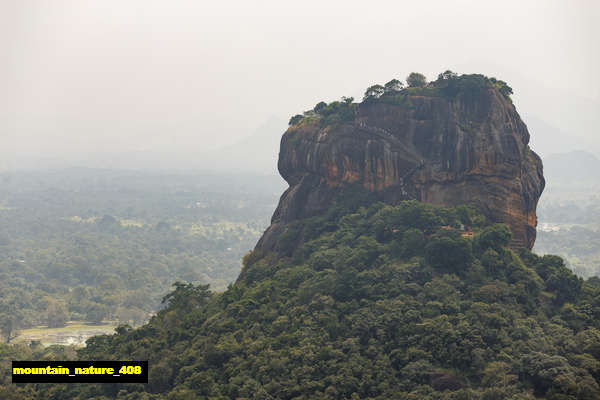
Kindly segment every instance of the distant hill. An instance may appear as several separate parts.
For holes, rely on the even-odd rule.
[[[526,114],[522,117],[528,128],[528,130],[531,136],[530,145],[544,160],[555,153],[572,152],[578,149],[585,149],[590,153],[600,154],[600,141],[596,139],[580,135],[576,129],[565,131],[534,115]]]
[[[544,165],[544,173],[549,184],[554,182],[564,181],[571,183],[576,181],[585,182],[595,182],[600,183],[600,159],[590,152],[581,150],[564,153],[560,153],[552,154],[543,159]]]
[[[205,170],[216,170],[232,172],[240,171],[274,175],[278,175],[277,168],[277,164],[279,145],[282,134],[287,129],[287,122],[282,119],[273,116],[257,128],[248,136],[233,144],[200,154],[201,159],[197,160],[198,166]]]
[[[255,129],[249,128],[249,134],[235,143],[217,148],[209,148],[198,145],[188,146],[188,148],[151,148],[143,150],[120,149],[116,147],[113,151],[88,154],[60,155],[56,154],[40,155],[9,154],[0,156],[0,172],[10,171],[60,169],[75,167],[81,167],[99,169],[107,169],[161,171],[202,171],[210,173],[244,173],[279,176],[277,169],[277,163],[279,144],[282,134],[287,128],[287,120],[272,116]]]

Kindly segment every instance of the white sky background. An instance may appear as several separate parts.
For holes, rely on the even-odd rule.
[[[349,94],[359,99],[367,86],[397,78],[403,80],[410,71],[420,71],[432,80],[446,68],[462,73],[481,73],[503,79],[513,87],[516,107],[522,116],[533,115],[569,134],[597,141],[600,131],[600,1],[580,1],[397,1],[293,1],[75,0],[0,0],[0,155],[10,166],[27,157],[74,159],[128,151],[162,152],[175,156],[194,154],[241,139],[274,114],[286,119],[313,106],[320,100],[330,101]]]

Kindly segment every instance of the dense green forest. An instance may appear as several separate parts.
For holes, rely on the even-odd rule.
[[[69,320],[80,320],[97,323],[107,319],[136,326],[144,322],[160,307],[160,300],[177,280],[210,285],[217,290],[222,290],[239,275],[241,257],[252,247],[268,223],[268,216],[276,203],[282,184],[278,177],[186,174],[165,174],[102,170],[73,169],[51,172],[3,173],[0,177],[0,302],[0,327],[4,341],[14,337],[18,329],[37,325],[62,326]]]
[[[243,272],[238,282],[219,295],[209,291],[207,286],[179,283],[164,300],[167,305],[142,328],[118,327],[116,335],[93,337],[77,355],[82,359],[149,359],[149,385],[13,385],[4,387],[4,398],[20,399],[35,394],[41,398],[197,399],[207,398],[300,399],[598,399],[600,392],[600,279],[579,279],[555,256],[540,257],[524,249],[516,251],[507,247],[511,236],[506,225],[489,225],[479,213],[467,207],[442,208],[411,201],[394,206],[358,201],[352,196],[344,196],[323,216],[298,222],[282,236],[277,253],[261,254],[255,251],[245,256]],[[5,359],[42,356],[40,349],[2,347]],[[473,227],[475,237],[465,239],[458,228],[462,225]]]

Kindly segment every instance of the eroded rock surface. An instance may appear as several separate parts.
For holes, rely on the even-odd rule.
[[[472,204],[481,209],[491,221],[507,223],[513,232],[513,246],[533,247],[536,235],[536,205],[545,185],[540,158],[528,147],[529,132],[511,102],[496,89],[492,87],[481,89],[477,96],[459,94],[452,98],[443,96],[407,95],[404,104],[392,104],[380,101],[358,104],[355,108],[356,115],[353,122],[324,126],[317,117],[307,118],[289,128],[282,137],[278,165],[280,173],[290,186],[284,193],[272,218],[272,223],[256,246],[263,250],[273,250],[278,236],[285,231],[286,224],[296,220],[320,214],[326,210],[344,185],[359,184],[386,203],[394,204],[407,199],[448,206]]]

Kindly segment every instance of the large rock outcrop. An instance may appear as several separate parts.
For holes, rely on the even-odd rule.
[[[282,137],[278,165],[280,173],[290,186],[284,193],[272,218],[272,223],[258,243],[256,248],[269,251],[274,249],[278,238],[290,222],[322,213],[326,210],[344,185],[357,184],[376,195],[378,199],[391,204],[408,199],[448,206],[471,204],[481,209],[491,221],[508,223],[513,233],[513,245],[532,248],[536,237],[536,205],[544,187],[541,159],[528,147],[529,133],[511,101],[491,85],[469,93],[459,93],[452,96],[437,95],[435,90],[405,91],[401,102],[385,101],[385,96],[378,100],[353,105],[354,119],[345,123],[323,124],[318,116],[309,116],[289,128]]]

